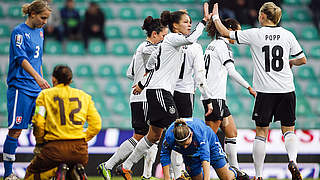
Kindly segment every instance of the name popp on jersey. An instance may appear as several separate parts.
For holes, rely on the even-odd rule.
[[[280,39],[280,35],[265,35],[265,40],[271,40],[269,41],[279,40]]]

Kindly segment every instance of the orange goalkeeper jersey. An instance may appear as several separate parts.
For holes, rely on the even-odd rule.
[[[42,90],[36,101],[36,109],[33,117],[34,133],[37,143],[42,143],[46,141],[55,140],[81,139],[84,138],[88,141],[98,134],[101,128],[101,118],[95,107],[91,96],[81,90],[73,88],[67,85],[60,84],[52,88]],[[84,124],[87,120],[88,126],[87,130],[84,129]]]

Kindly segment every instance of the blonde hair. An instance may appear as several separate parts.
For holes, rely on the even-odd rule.
[[[176,142],[177,140],[180,143],[182,143],[190,137],[191,130],[189,128],[186,123],[183,119],[177,119],[175,122],[173,131]]]
[[[267,18],[268,19],[276,25],[280,22],[281,16],[282,15],[281,8],[276,5],[272,2],[268,2],[264,3],[260,9],[259,13],[263,12],[262,13],[266,14]]]
[[[38,14],[42,13],[46,9],[50,11],[51,12],[52,10],[48,4],[48,2],[44,0],[34,0],[33,2],[24,4],[22,7],[22,11],[24,16],[26,15],[30,16],[32,12],[36,12],[34,13]]]

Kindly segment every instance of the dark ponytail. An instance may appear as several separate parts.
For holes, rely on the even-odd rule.
[[[158,35],[161,31],[162,31],[164,27],[165,27],[167,26],[162,24],[160,19],[156,18],[158,19],[153,19],[153,17],[149,16],[146,18],[145,18],[143,26],[141,28],[146,31],[147,36],[150,37],[153,31],[157,32]]]
[[[169,28],[171,32],[174,32],[173,25],[173,23],[179,23],[180,19],[181,21],[181,16],[185,14],[188,15],[188,13],[184,10],[180,10],[178,11],[171,12],[169,11],[163,11],[161,14],[161,23],[164,25],[168,25]]]
[[[212,19],[210,19],[206,28],[207,33],[210,38],[211,36],[211,39],[217,38],[217,37],[221,36],[219,32],[217,30],[215,26],[215,24]],[[228,18],[226,19],[221,21],[224,26],[228,29],[230,29],[234,31],[237,30],[240,25],[240,23],[236,20],[232,18]]]

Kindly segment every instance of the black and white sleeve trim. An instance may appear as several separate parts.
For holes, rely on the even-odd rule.
[[[238,37],[238,34],[237,33],[239,32],[235,31],[235,35],[237,43],[240,44]]]
[[[234,62],[232,59],[229,59],[227,60],[223,63],[224,66],[229,62],[235,63]]]
[[[294,55],[290,55],[293,57],[296,57],[303,53],[303,51],[300,51],[300,52]]]

